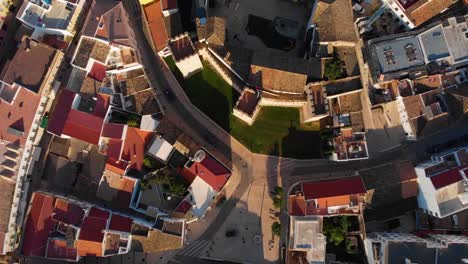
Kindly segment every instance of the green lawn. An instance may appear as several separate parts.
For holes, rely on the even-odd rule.
[[[295,108],[269,107],[263,107],[253,126],[249,126],[244,122],[232,115],[232,110],[240,94],[221,78],[208,64],[204,62],[204,70],[186,79],[183,79],[172,58],[168,57],[165,60],[169,67],[174,73],[193,104],[211,118],[219,125],[252,151],[259,153],[298,158],[320,158],[320,144],[319,127],[311,124],[305,125],[301,124],[299,110]]]

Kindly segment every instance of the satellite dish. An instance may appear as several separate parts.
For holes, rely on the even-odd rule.
[[[196,152],[194,156],[194,161],[197,162],[202,162],[206,156],[206,152],[202,150],[200,150]]]

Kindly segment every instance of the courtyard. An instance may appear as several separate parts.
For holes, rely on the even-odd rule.
[[[314,123],[304,124],[300,122],[299,108],[267,107],[262,107],[259,116],[251,127],[239,119],[232,114],[232,110],[240,94],[223,80],[208,63],[204,62],[204,69],[200,72],[186,79],[183,79],[177,69],[172,58],[168,57],[164,59],[172,72],[173,72],[193,104],[220,126],[252,151],[257,153],[264,154],[295,158],[321,158],[321,150],[320,125]]]
[[[227,41],[233,45],[240,45],[246,48],[254,50],[266,50],[270,48],[278,52],[282,50],[286,53],[295,56],[301,52],[303,48],[303,39],[305,32],[305,23],[308,19],[310,15],[310,9],[300,3],[293,3],[292,1],[272,0],[258,0],[254,1],[248,0],[215,0],[215,7],[208,10],[210,16],[214,16],[225,17],[228,21],[226,26],[229,30],[227,36]],[[248,32],[249,21],[253,17],[261,20],[273,22],[269,24],[275,25],[276,32],[280,33],[283,37],[270,34],[271,37],[267,38],[273,41],[266,44],[259,36]],[[288,38],[295,39],[295,45],[288,48],[275,48],[275,40]],[[290,44],[280,45],[284,47]]]

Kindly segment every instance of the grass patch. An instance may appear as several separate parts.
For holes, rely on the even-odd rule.
[[[233,116],[232,121],[231,134],[237,139],[251,150],[258,153],[298,158],[320,158],[320,136],[317,127],[312,125],[305,126],[300,123],[300,117],[298,108],[267,107],[262,107],[259,115],[253,125],[250,126]]]
[[[263,107],[254,124],[251,126],[232,115],[232,110],[240,94],[223,80],[209,64],[203,61],[204,69],[200,72],[184,80],[171,57],[166,57],[165,60],[172,72],[173,72],[193,104],[229,133],[252,151],[257,153],[274,155],[297,158],[321,158],[320,149],[320,137],[319,132],[320,126],[316,123],[301,124],[299,110],[295,108],[271,107]]]

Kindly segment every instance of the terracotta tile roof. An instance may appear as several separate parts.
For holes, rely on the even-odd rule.
[[[120,161],[113,159],[108,159],[105,166],[105,169],[111,171],[120,175],[123,175],[128,165],[128,163],[126,162]]]
[[[189,169],[188,167],[184,174],[189,174],[183,177],[186,177],[191,174],[191,175],[198,176],[202,179],[215,190],[219,192],[223,187],[229,179],[231,175],[231,173],[225,166],[208,154],[206,156],[201,162],[194,162]]]
[[[132,46],[131,35],[131,30],[129,24],[128,16],[122,2],[118,2],[118,4],[108,11],[102,15],[100,21],[99,25],[102,25],[103,28],[97,27],[95,35],[96,37],[104,40],[122,45],[128,46]]]
[[[80,226],[83,220],[84,214],[85,213],[83,209],[79,206],[77,204],[71,203],[63,199],[59,198],[57,198],[55,202],[55,206],[53,212],[52,218],[53,220],[68,224],[71,224],[78,227]]]
[[[103,123],[103,118],[99,117],[73,109],[71,109],[66,122],[63,130],[63,134],[78,139],[85,141],[89,143],[97,145],[99,141],[101,130]]]
[[[124,174],[124,171],[120,172],[121,171],[115,172],[106,168],[101,181],[98,188],[97,195],[100,198],[111,203],[116,208],[127,209],[130,205],[132,195],[136,185],[136,180],[130,178],[122,175]]]
[[[131,218],[120,216],[121,215],[112,214],[112,215],[109,226],[109,230],[124,232],[130,233],[131,232],[133,220]]]
[[[141,170],[143,166],[143,160],[146,152],[146,148],[151,141],[154,134],[153,132],[144,131],[137,128],[128,127],[126,136],[124,144],[124,148],[122,154],[122,159],[129,162],[133,168],[138,169],[136,170]]]
[[[81,33],[86,36],[94,37],[100,21],[100,17],[107,13],[115,7],[121,3],[119,1],[111,0],[93,0],[91,4],[87,13],[86,19],[83,25]]]
[[[111,98],[109,95],[105,94],[97,94],[97,100],[94,111],[94,115],[99,117],[104,118],[110,105],[110,102]]]
[[[120,156],[122,152],[123,144],[123,140],[118,139],[114,139],[110,138],[112,139],[106,139],[105,141],[106,148],[99,152],[106,155],[108,158],[118,160],[120,159]]]
[[[106,74],[106,66],[103,64],[98,62],[94,62],[92,67],[88,74],[88,78],[89,77],[102,83]]]
[[[354,194],[362,194],[367,193],[360,175],[354,177],[344,178],[328,180],[308,182],[302,183],[302,187],[304,195],[306,200],[339,196]]]
[[[409,16],[415,25],[415,26],[419,26],[433,17],[439,14],[445,9],[449,7],[453,4],[453,1],[447,0],[430,0],[425,3],[417,8],[415,10],[411,11]]]
[[[462,176],[460,172],[460,170],[462,170],[466,168],[468,168],[468,165],[463,165],[465,166],[460,166],[449,170],[430,177],[431,180],[436,190],[447,186],[462,180]]]
[[[260,87],[264,89],[285,92],[304,93],[305,86],[307,81],[307,70],[308,68],[306,60],[287,57],[265,52],[256,52],[252,59],[252,63],[250,67],[249,81],[252,85]]]
[[[405,106],[408,117],[408,119],[412,119],[420,116],[424,114],[424,106],[421,98],[420,95],[412,95],[414,96],[403,97],[403,102]]]
[[[58,38],[61,38],[61,36],[55,35],[45,35],[43,38],[42,43],[43,43],[53,48],[58,50],[63,51],[68,47],[68,42],[64,41]]]
[[[119,139],[123,138],[123,135],[124,129],[126,125],[122,124],[110,123],[105,123],[103,127],[101,136],[104,137],[110,138]]]
[[[189,36],[187,34],[186,36],[179,38],[175,40],[171,40],[169,43],[169,48],[170,48],[175,61],[179,61],[195,54],[195,50],[193,46]]]
[[[0,98],[0,118],[3,122],[0,122],[0,135],[2,139],[11,142],[19,141],[21,145],[24,145],[33,122],[40,100],[40,96],[37,94],[23,87],[17,85],[7,86],[17,90],[15,97],[11,104]],[[11,128],[13,128],[22,133],[21,134],[9,132]]]
[[[85,218],[82,225],[77,243],[78,254],[81,256],[102,256],[102,245],[104,237],[104,231],[106,228],[108,219],[110,215],[108,212],[92,207],[90,211],[89,215]]]
[[[90,241],[84,240],[79,240],[75,242],[77,247],[79,257],[80,256],[92,256],[101,257],[103,256],[102,249],[103,244],[101,240],[101,242]]]
[[[198,37],[200,40],[205,39],[208,43],[220,46],[224,46],[225,42],[226,26],[226,19],[219,17],[207,17],[205,24],[202,24],[199,18],[196,18],[197,32]]]
[[[354,27],[353,11],[350,0],[336,0],[334,1],[318,1],[315,13],[311,22],[317,25],[318,41],[323,42],[344,41],[357,42],[357,38]]]
[[[294,216],[302,216],[306,215],[306,202],[304,198],[304,196],[294,195],[293,195],[289,197],[289,215]]]
[[[159,51],[166,47],[168,39],[168,35],[166,31],[160,1],[155,1],[143,7],[145,15],[153,42],[155,47],[157,51]]]
[[[7,231],[12,207],[13,197],[14,199],[15,182],[5,178],[0,178],[0,199],[3,203],[0,203],[0,242],[2,242],[4,238],[4,235]],[[3,238],[2,236],[3,233]]]
[[[351,199],[350,195],[340,195],[342,196],[338,196],[323,198],[318,198],[317,201],[317,205],[321,208],[327,208],[331,206],[335,206],[346,205],[350,204]]]
[[[110,214],[109,212],[95,207],[92,207],[87,217],[89,217],[101,219],[107,220],[109,218]]]
[[[50,65],[54,58],[56,50],[49,46],[27,38],[21,43],[12,60],[8,65],[8,67],[2,80],[9,84],[14,82],[19,84],[36,93],[38,93],[43,80],[47,73]]]
[[[45,256],[46,246],[50,230],[54,227],[54,222],[51,217],[54,206],[54,198],[40,193],[34,193],[32,199],[29,213],[28,213],[25,225],[23,241],[22,254],[26,256]]]
[[[88,76],[86,76],[82,83],[81,87],[80,88],[79,94],[84,97],[91,99],[97,96],[99,89],[102,85],[102,82],[96,80]]]
[[[78,253],[76,248],[73,248],[67,247],[67,242],[65,239],[61,239],[53,238],[48,241],[47,250],[47,256],[45,257],[59,259],[64,259],[74,261],[77,259],[77,255]]]
[[[48,125],[47,130],[52,133],[60,136],[62,133],[66,123],[68,115],[71,109],[71,106],[75,97],[75,93],[65,89],[62,89],[59,96],[58,101],[53,111],[53,114],[50,115],[50,119]]]

